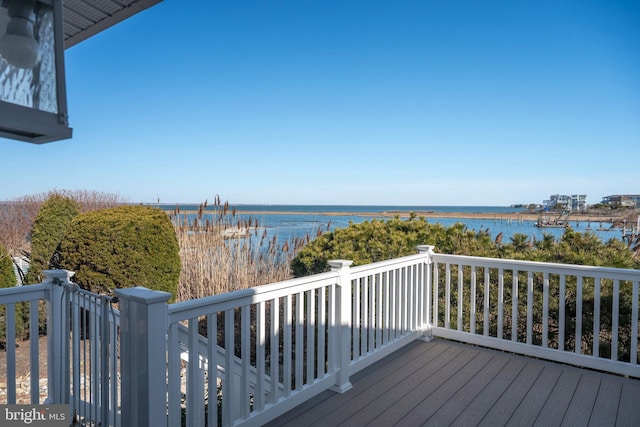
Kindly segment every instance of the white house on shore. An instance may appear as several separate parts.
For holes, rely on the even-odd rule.
[[[618,207],[629,207],[631,208],[640,207],[640,195],[610,195],[602,198],[601,203],[606,205]]]
[[[551,195],[549,200],[543,200],[543,208],[549,210],[553,210],[578,211],[584,211],[586,208],[586,195],[563,195],[558,194],[554,195]]]

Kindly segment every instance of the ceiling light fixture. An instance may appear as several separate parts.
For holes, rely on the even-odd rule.
[[[10,0],[5,1],[7,13],[9,20],[6,27],[5,33],[0,40],[0,55],[10,64],[18,68],[28,69],[33,68],[38,60],[39,52],[39,44],[35,37],[34,31],[35,15],[34,10],[35,4],[35,0]]]
[[[63,0],[0,0],[0,137],[40,144],[70,138],[73,132],[68,123],[64,61],[63,10]]]

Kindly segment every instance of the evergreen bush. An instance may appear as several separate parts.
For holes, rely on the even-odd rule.
[[[74,219],[69,231],[60,246],[60,267],[75,272],[74,282],[83,288],[93,292],[111,294],[114,288],[142,286],[150,289],[169,292],[175,297],[181,268],[178,244],[174,228],[167,214],[158,208],[139,206],[121,206],[81,214]]]
[[[418,245],[427,244],[435,246],[438,253],[497,258],[636,269],[640,268],[640,258],[621,240],[613,239],[603,243],[593,232],[579,233],[568,227],[564,232],[563,236],[557,240],[550,234],[545,234],[542,240],[538,241],[524,234],[516,233],[508,241],[502,242],[502,232],[492,241],[487,230],[469,230],[463,223],[457,223],[449,227],[436,223],[430,223],[424,218],[413,215],[408,219],[404,220],[397,217],[389,220],[373,220],[360,223],[350,223],[348,227],[335,230],[321,235],[303,247],[291,262],[292,273],[297,277],[320,273],[329,270],[328,259],[343,259],[352,260],[354,266],[414,254]]]
[[[42,205],[35,219],[31,233],[31,244],[30,265],[24,281],[29,284],[40,283],[44,278],[42,275],[42,270],[54,268],[59,268],[56,255],[58,247],[68,230],[74,217],[80,213],[79,205],[73,200],[60,194],[53,193]]]
[[[17,282],[13,267],[13,263],[8,252],[2,243],[0,243],[0,288],[7,288],[16,286]],[[25,330],[23,318],[22,314],[23,304],[15,304],[15,322],[16,338],[23,338]],[[4,304],[0,304],[0,347],[4,346],[6,335],[6,307]]]
[[[461,254],[474,253],[479,256],[492,256],[495,252],[495,247],[487,232],[468,230],[464,224],[458,222],[449,228],[437,223],[429,223],[423,218],[412,214],[409,219],[403,220],[398,217],[388,220],[373,220],[360,223],[352,223],[347,227],[323,234],[303,247],[291,262],[292,273],[297,277],[320,273],[329,270],[328,261],[332,259],[343,259],[352,260],[354,266],[415,254],[417,245],[427,244],[436,245],[438,252]]]
[[[0,288],[4,288],[16,286],[17,282],[13,267],[13,263],[9,254],[4,246],[0,241]]]

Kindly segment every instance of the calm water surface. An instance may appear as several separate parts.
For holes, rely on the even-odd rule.
[[[534,221],[516,220],[517,214],[524,210],[511,207],[489,206],[430,206],[340,205],[234,205],[237,210],[236,218],[244,220],[253,219],[258,221],[259,226],[266,228],[268,238],[275,236],[280,243],[293,238],[300,238],[306,235],[315,236],[318,230],[328,231],[349,226],[349,222],[358,223],[374,219],[389,219],[375,214],[394,212],[417,212],[431,223],[439,223],[446,227],[459,223],[464,223],[469,230],[488,230],[493,240],[499,233],[503,233],[503,241],[507,242],[516,233],[534,236],[538,240],[542,239],[544,232],[558,238],[562,236],[564,228],[539,228],[534,226]],[[620,239],[621,233],[620,228],[609,231],[610,223],[593,223],[570,221],[570,224],[575,231],[582,232],[590,231],[596,234],[601,240],[606,241],[612,238]],[[429,212],[486,212],[495,214],[493,219],[437,218],[429,218]],[[199,205],[178,205],[181,211],[196,211]],[[171,211],[175,210],[175,205],[161,205],[165,209]],[[329,216],[322,214],[329,212],[338,214]],[[354,213],[364,213],[372,215],[351,215]],[[214,212],[210,207],[206,212]]]

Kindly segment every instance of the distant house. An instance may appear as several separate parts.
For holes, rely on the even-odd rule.
[[[551,195],[549,200],[543,200],[543,208],[546,210],[553,210],[576,211],[584,211],[586,208],[586,195],[561,195],[557,194],[555,195]]]
[[[601,203],[607,205],[614,207],[627,207],[634,208],[640,206],[640,195],[611,195],[603,197]]]

